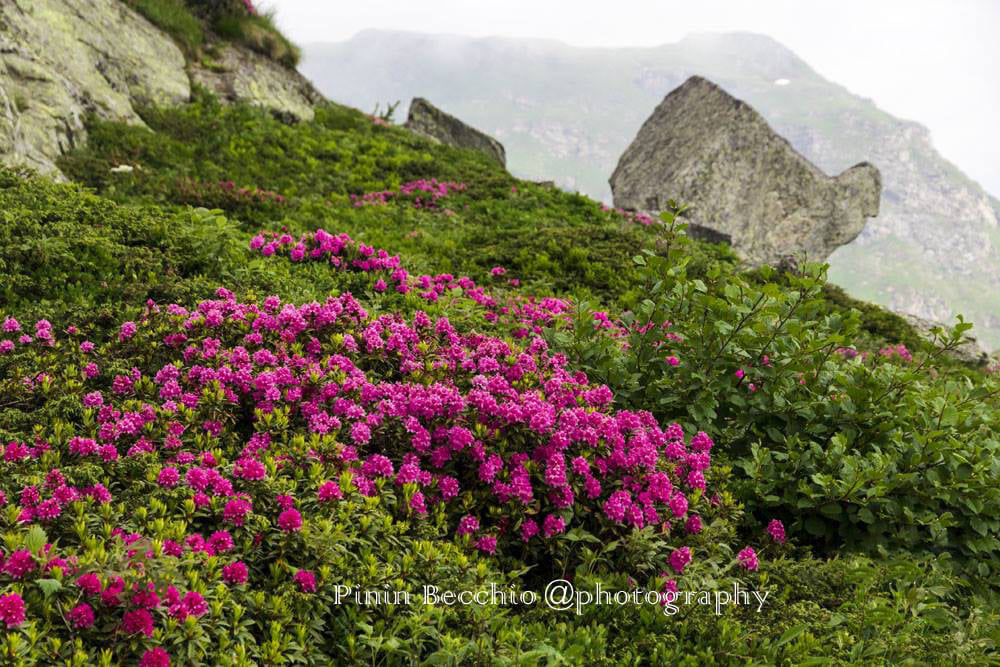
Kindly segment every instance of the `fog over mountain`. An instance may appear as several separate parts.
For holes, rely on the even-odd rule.
[[[881,169],[883,180],[881,211],[856,240],[831,256],[831,278],[856,296],[930,319],[949,320],[958,312],[976,323],[975,332],[987,347],[1000,347],[1000,203],[936,152],[926,127],[888,115],[873,103],[818,75],[810,66],[772,38],[749,33],[697,34],[656,48],[580,48],[549,40],[482,38],[368,30],[341,44],[306,44],[302,69],[328,97],[368,110],[402,99],[395,120],[404,120],[410,98],[420,96],[499,139],[506,147],[509,170],[520,177],[555,180],[559,186],[610,202],[608,179],[621,153],[662,97],[693,74],[704,76],[755,107],[800,152],[830,175],[866,159]]]

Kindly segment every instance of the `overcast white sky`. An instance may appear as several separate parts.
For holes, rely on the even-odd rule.
[[[275,9],[280,27],[297,43],[346,40],[362,29],[377,28],[470,35],[554,38],[577,46],[651,46],[675,41],[690,32],[743,30],[768,34],[792,49],[823,76],[873,100],[887,112],[928,125],[938,150],[995,195],[1000,193],[1000,0],[543,0],[261,0],[259,5]]]

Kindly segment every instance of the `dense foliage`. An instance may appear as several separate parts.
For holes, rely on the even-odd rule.
[[[64,157],[64,173],[93,190],[0,170],[0,270],[10,277],[0,294],[0,617],[0,654],[11,664],[746,664],[984,664],[997,661],[1000,510],[996,377],[949,360],[963,326],[929,343],[884,310],[855,303],[825,282],[823,267],[743,273],[728,248],[691,241],[674,212],[657,222],[608,210],[586,198],[515,179],[477,155],[437,145],[334,104],[319,108],[314,122],[286,125],[258,108],[225,107],[203,93],[183,109],[142,111],[148,129],[92,121],[89,145]],[[571,579],[579,590],[650,591],[651,603],[551,609],[542,604],[420,604],[422,589],[542,591],[557,578]],[[734,589],[768,592],[766,605],[671,606],[675,593]],[[343,598],[345,587],[412,596],[410,603],[362,604]]]

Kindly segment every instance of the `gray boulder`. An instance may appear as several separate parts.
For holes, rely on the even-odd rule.
[[[472,127],[455,117],[439,109],[423,98],[413,98],[410,106],[407,120],[404,126],[414,132],[451,146],[476,150],[504,166],[506,165],[505,150],[499,141]]]
[[[692,229],[704,238],[727,240],[751,264],[778,264],[790,257],[823,262],[835,249],[854,240],[863,229],[867,218],[878,214],[881,189],[880,173],[871,163],[859,163],[835,177],[829,177],[794,150],[787,140],[776,134],[758,112],[708,80],[695,76],[668,94],[643,125],[622,156],[610,180],[616,207],[652,213],[662,210],[670,198],[688,207],[686,215]]]

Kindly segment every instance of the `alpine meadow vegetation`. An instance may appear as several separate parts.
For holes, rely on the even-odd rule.
[[[89,119],[89,142],[66,154],[59,165],[70,184],[3,167],[0,173],[0,414],[0,662],[13,665],[646,664],[996,664],[1000,656],[1000,380],[995,369],[970,367],[948,355],[971,325],[961,322],[924,340],[900,317],[852,300],[827,282],[824,265],[745,271],[728,247],[688,238],[681,205],[654,219],[611,210],[588,198],[515,178],[477,153],[439,145],[332,101],[318,106],[314,120],[289,124],[254,106],[226,105],[199,89],[185,107],[141,110],[146,128]],[[652,601],[553,608],[512,599],[560,578],[582,591],[652,592]],[[181,9],[205,25],[200,5],[135,0],[199,48]],[[683,604],[684,592],[733,590],[768,592],[763,604]],[[426,589],[511,592],[511,599],[428,604]],[[358,603],[353,591],[378,591],[380,603]]]

